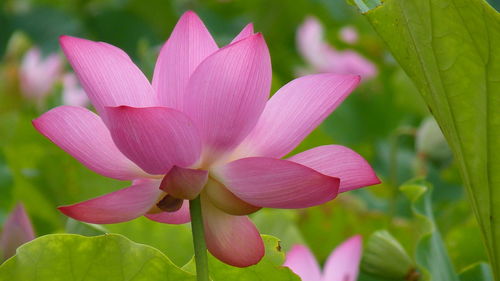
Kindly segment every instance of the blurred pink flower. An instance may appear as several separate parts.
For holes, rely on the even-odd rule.
[[[341,28],[339,32],[339,36],[341,40],[347,43],[352,44],[356,43],[358,41],[359,37],[358,33],[355,28],[356,27],[350,26],[346,26],[342,28]]]
[[[35,238],[33,228],[26,212],[22,204],[17,204],[14,210],[9,215],[6,221],[3,226],[0,242],[0,251],[3,255],[3,260],[5,260],[16,254],[15,253],[17,248],[23,244],[32,240]]]
[[[362,251],[362,239],[360,235],[357,235],[347,240],[340,245],[331,253],[326,262],[323,271],[321,271],[320,267],[312,252],[305,246],[301,245],[295,245],[287,254],[284,266],[288,267],[301,278],[302,281],[356,281],[358,277],[360,263]]]
[[[62,60],[60,56],[56,54],[52,54],[47,57],[48,58],[42,59],[40,50],[35,47],[29,50],[25,55],[22,62],[20,70],[20,76],[21,90],[25,97],[40,102],[44,100],[47,95],[51,93],[55,83],[60,77],[62,69]]]
[[[379,183],[377,176],[362,157],[346,147],[331,145],[314,148],[284,160],[280,159],[289,153],[344,100],[359,82],[359,76],[328,74],[311,75],[294,80],[283,87],[268,101],[272,72],[268,49],[262,35],[254,32],[251,24],[247,25],[228,46],[219,49],[209,32],[195,13],[189,11],[183,15],[160,52],[155,68],[152,85],[123,51],[109,44],[66,36],[60,38],[62,47],[99,116],[84,108],[68,106],[57,107],[32,122],[40,132],[89,168],[105,176],[121,180],[133,180],[132,186],[97,198],[70,206],[60,207],[61,211],[72,218],[86,222],[103,224],[127,221],[143,215],[155,221],[174,224],[186,223],[190,220],[188,201],[201,194],[206,240],[209,251],[220,260],[235,266],[247,266],[257,263],[265,253],[263,243],[256,228],[246,215],[263,207],[278,208],[303,208],[324,203],[336,197],[337,193]]]
[[[363,57],[355,51],[349,50],[339,51],[325,41],[323,27],[319,21],[313,17],[308,17],[298,29],[297,34],[297,42],[299,51],[308,64],[312,67],[312,72],[328,72],[340,74],[355,74],[359,75],[364,79],[368,79],[374,77],[377,73],[377,68],[373,63]]]
[[[64,105],[77,106],[85,107],[89,105],[90,101],[85,92],[79,85],[77,78],[73,73],[68,73],[63,76],[63,86],[62,99]]]

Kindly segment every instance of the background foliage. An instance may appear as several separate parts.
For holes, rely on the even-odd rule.
[[[107,233],[121,234],[135,242],[155,247],[160,251],[148,250],[165,264],[171,262],[181,267],[191,260],[192,249],[189,225],[175,226],[157,224],[142,218],[127,223],[105,226],[101,228],[70,221],[56,210],[57,206],[87,199],[126,186],[127,183],[110,180],[93,173],[40,135],[31,127],[31,120],[49,108],[60,103],[60,86],[55,89],[47,104],[42,108],[22,98],[16,73],[24,50],[10,48],[8,43],[14,32],[24,32],[34,45],[40,46],[45,54],[60,51],[57,42],[58,35],[66,34],[107,42],[124,49],[147,75],[151,76],[159,46],[166,40],[179,16],[188,9],[196,10],[220,45],[226,44],[248,22],[254,22],[256,30],[263,33],[271,53],[273,69],[273,91],[294,78],[297,68],[305,65],[296,48],[295,38],[297,26],[309,15],[317,16],[325,26],[328,41],[340,49],[354,49],[376,64],[379,72],[375,78],[364,82],[323,124],[306,139],[294,153],[319,145],[335,143],[351,147],[371,162],[383,184],[343,194],[333,202],[306,210],[262,210],[251,217],[263,234],[273,235],[281,240],[281,251],[286,251],[295,243],[307,244],[321,263],[337,245],[354,234],[362,234],[366,243],[370,234],[385,228],[400,242],[415,264],[423,267],[417,245],[426,229],[413,214],[412,199],[405,196],[398,188],[401,184],[415,177],[424,178],[435,187],[426,200],[433,213],[433,224],[450,261],[450,270],[454,276],[466,269],[461,280],[482,280],[471,277],[489,271],[485,265],[470,266],[487,260],[479,229],[468,202],[459,174],[457,162],[448,153],[424,153],[416,148],[416,135],[421,124],[430,114],[416,89],[365,18],[343,0],[309,0],[243,1],[219,0],[202,1],[124,0],[4,0],[0,5],[0,54],[1,60],[0,99],[0,224],[17,201],[24,203],[33,222],[38,236],[56,233],[73,233],[91,236]],[[351,47],[339,39],[338,30],[347,25],[354,26],[360,33],[360,41]],[[141,247],[120,236],[94,239],[116,239],[128,247]],[[388,280],[363,271],[360,280]],[[69,239],[91,241],[79,236],[62,235],[43,239]],[[14,263],[22,263],[20,256],[0,267],[0,275]],[[24,252],[37,246],[30,244],[24,247]],[[279,264],[274,260],[275,264],[268,265],[270,271]],[[498,1],[492,1],[493,6],[499,7]],[[227,274],[222,267],[220,275]]]

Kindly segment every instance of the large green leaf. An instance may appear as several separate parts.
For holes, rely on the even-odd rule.
[[[161,251],[169,257],[175,264],[180,266],[184,265],[191,259],[194,254],[190,224],[176,225],[164,224],[155,222],[144,217],[140,217],[131,221],[117,224],[99,225],[85,223],[69,218],[66,225],[66,233],[77,234],[87,236],[95,236],[109,233],[114,234],[120,234],[125,236],[135,242],[151,246]]]
[[[432,188],[429,183],[422,180],[415,180],[405,184],[400,188],[412,203],[411,208],[422,232],[421,236],[417,244],[416,251],[416,260],[420,270],[422,271],[424,280],[441,281],[459,281],[458,277],[452,265],[447,253],[443,240],[435,223],[432,207],[431,196]]]
[[[244,268],[233,267],[223,263],[212,256],[209,256],[209,273],[213,281],[224,281],[228,280],[249,281],[265,280],[282,281],[298,281],[302,280],[288,268],[282,266],[285,259],[285,255],[281,249],[280,242],[277,238],[266,235],[262,235],[265,245],[266,253],[263,259],[256,265]],[[195,264],[193,259],[182,268],[193,273],[195,272]]]
[[[356,0],[359,8],[368,11],[363,13],[388,46],[392,53],[416,85],[442,129],[461,167],[462,176],[469,193],[473,208],[479,221],[496,277],[500,279],[500,172],[500,111],[500,46],[500,15],[483,0],[386,0],[379,6],[362,5],[374,1]]]
[[[16,255],[0,266],[0,281],[74,281],[79,280],[94,281],[133,281],[145,280],[150,281],[194,281],[195,277],[177,267],[164,255],[159,251],[151,247],[135,243],[119,235],[108,235],[89,237],[67,234],[56,234],[41,237],[19,248]]]

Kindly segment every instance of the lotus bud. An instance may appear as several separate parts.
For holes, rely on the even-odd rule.
[[[419,279],[414,279],[417,274],[414,263],[400,244],[387,230],[380,230],[372,234],[369,238],[363,254],[361,266],[363,271],[385,279],[392,279],[417,280]]]
[[[3,227],[0,242],[0,246],[2,253],[2,260],[6,260],[15,254],[17,248],[23,244],[32,240],[36,237],[35,236],[31,222],[22,204],[18,204],[12,212],[8,217]]]
[[[415,146],[416,144],[416,150],[418,154],[425,158],[429,158],[433,160],[441,160],[441,161],[449,159],[451,156],[451,151],[442,132],[434,118],[428,116],[422,123],[420,127],[417,132]]]

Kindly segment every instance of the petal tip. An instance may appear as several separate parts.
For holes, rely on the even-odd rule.
[[[31,122],[33,126],[36,130],[39,130],[39,126],[40,118],[42,117],[37,117],[39,118],[32,119]]]
[[[362,241],[362,235],[360,234],[356,234],[358,235],[355,235],[348,240],[350,240],[357,243],[361,243]]]
[[[63,205],[65,206],[61,206],[57,207],[58,210],[65,215],[69,217],[74,218],[73,215],[74,212],[72,210],[72,206],[70,205]]]
[[[196,12],[195,12],[192,10],[188,10],[186,11],[185,11],[181,17],[181,18],[186,17],[194,17],[199,18],[199,17]]]
[[[84,39],[68,35],[60,35],[59,37],[59,41],[60,45],[64,48],[65,47],[73,42],[79,41],[83,41],[87,39]]]

